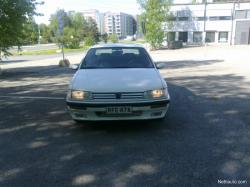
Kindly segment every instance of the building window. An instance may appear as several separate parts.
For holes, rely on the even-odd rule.
[[[230,16],[221,16],[220,15],[219,20],[231,20],[233,18]]]
[[[178,17],[189,17],[191,15],[191,11],[189,10],[179,10],[181,11],[177,11],[176,13]]]
[[[187,17],[178,17],[178,21],[188,21],[190,19]]]
[[[215,16],[211,16],[213,17],[209,17],[209,21],[215,21],[219,20],[219,17]]]
[[[194,32],[193,35],[193,42],[196,43],[201,43],[202,41],[202,32]]]
[[[233,18],[230,16],[211,16],[210,18],[209,16],[209,21],[213,21],[222,20],[230,20]]]
[[[167,35],[167,40],[170,41],[175,41],[175,32],[168,32]]]
[[[245,19],[246,17],[246,10],[237,10],[235,13],[235,18],[238,19]]]
[[[212,43],[215,42],[215,32],[206,32],[206,37],[205,41],[208,43]]]
[[[179,32],[179,36],[178,40],[185,42],[187,42],[188,38],[188,32]]]
[[[223,42],[228,42],[228,32],[219,32],[219,36],[218,41],[222,43]]]

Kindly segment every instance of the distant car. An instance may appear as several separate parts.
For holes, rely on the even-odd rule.
[[[119,120],[132,120],[155,119],[164,118],[168,109],[170,101],[170,98],[166,81],[161,76],[159,72],[148,53],[142,46],[138,45],[112,44],[106,44],[104,45],[96,45],[89,49],[85,57],[82,61],[69,86],[69,88],[66,101],[68,110],[74,120],[78,121]]]

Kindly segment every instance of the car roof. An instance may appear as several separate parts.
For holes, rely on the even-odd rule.
[[[141,45],[139,44],[128,44],[114,43],[111,43],[107,44],[100,44],[92,46],[91,48],[105,48],[118,47],[122,47],[120,48],[125,47],[131,47],[131,48],[135,47],[139,48],[137,47],[141,48],[145,48]]]

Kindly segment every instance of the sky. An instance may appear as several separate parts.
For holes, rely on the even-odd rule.
[[[90,9],[96,9],[100,11],[101,12],[111,11],[116,12],[123,12],[128,13],[134,15],[134,14],[138,14],[140,12],[140,8],[136,1],[137,0],[42,0],[46,3],[37,7],[37,11],[38,13],[42,13],[44,16],[35,17],[36,22],[39,23],[43,23],[48,24],[49,22],[50,15],[56,12],[57,9],[63,9],[66,11],[80,11]]]

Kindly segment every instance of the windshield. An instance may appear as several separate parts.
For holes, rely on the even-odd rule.
[[[81,65],[81,69],[89,69],[94,68],[92,69],[105,68],[154,68],[153,64],[150,59],[149,56],[144,48],[128,47],[109,47],[107,48],[94,48],[90,49],[84,59],[82,64]]]

